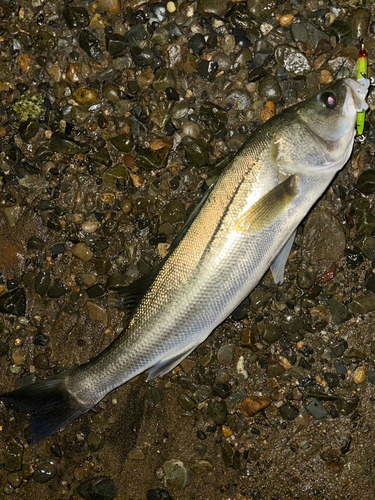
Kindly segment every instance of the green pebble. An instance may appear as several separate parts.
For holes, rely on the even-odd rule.
[[[185,150],[185,155],[187,162],[190,167],[194,167],[199,168],[204,166],[208,164],[209,158],[208,145],[202,140],[197,140],[188,145]]]
[[[177,400],[180,406],[185,410],[191,410],[197,406],[197,403],[188,395],[184,393],[182,393],[178,396]]]
[[[183,202],[179,200],[173,200],[167,204],[164,210],[161,215],[161,222],[168,222],[172,224],[181,221],[185,220],[186,216],[186,211],[185,206]]]
[[[172,69],[166,68],[159,68],[156,73],[154,78],[153,87],[157,90],[165,91],[168,87],[172,87],[175,88],[176,86],[176,79]]]
[[[227,416],[227,406],[225,402],[226,401],[221,400],[219,401],[215,401],[210,404],[207,409],[207,413],[209,417],[213,420],[216,425],[222,425],[226,422]]]
[[[142,170],[155,170],[164,169],[167,165],[169,155],[170,151],[166,148],[155,151],[148,148],[140,148],[137,155],[135,159],[135,165]]]

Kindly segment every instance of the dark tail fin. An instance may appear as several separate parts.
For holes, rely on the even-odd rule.
[[[65,427],[90,409],[78,402],[74,396],[68,391],[62,379],[51,379],[43,380],[34,384],[22,387],[6,394],[0,395],[0,399],[7,407],[19,412],[30,415],[30,440],[33,444],[47,437],[52,435]]]

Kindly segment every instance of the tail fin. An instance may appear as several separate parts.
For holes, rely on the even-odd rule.
[[[52,435],[65,427],[90,409],[83,405],[69,392],[62,379],[56,378],[39,381],[40,382],[22,387],[6,394],[0,395],[0,399],[7,407],[19,412],[30,415],[29,437],[32,444]]]

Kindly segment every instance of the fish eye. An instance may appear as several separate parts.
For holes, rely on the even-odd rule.
[[[331,91],[324,91],[319,94],[318,95],[318,101],[319,103],[322,107],[331,108],[331,109],[335,107],[337,103],[336,95]]]

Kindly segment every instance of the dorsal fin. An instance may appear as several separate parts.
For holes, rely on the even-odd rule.
[[[193,210],[186,221],[178,234],[169,248],[168,254],[163,261],[156,265],[153,269],[143,276],[137,279],[129,285],[120,290],[116,300],[119,308],[130,313],[134,311],[140,301],[152,284],[164,263],[170,256],[176,248],[187,232],[192,223],[195,219],[212,190],[215,183],[213,182],[204,194],[200,201]]]

